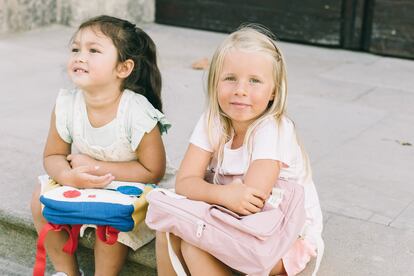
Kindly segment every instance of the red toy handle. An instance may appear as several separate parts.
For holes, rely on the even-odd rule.
[[[40,276],[44,275],[46,264],[46,251],[44,245],[44,241],[48,232],[50,231],[54,231],[56,232],[64,230],[68,233],[69,237],[68,241],[65,244],[62,250],[68,254],[72,254],[76,251],[78,244],[78,238],[80,230],[81,225],[71,225],[73,226],[65,225],[59,225],[50,223],[46,223],[43,227],[39,235],[37,243],[37,249],[35,262],[33,270],[33,276]]]

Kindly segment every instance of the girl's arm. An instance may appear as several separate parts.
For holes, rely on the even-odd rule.
[[[200,200],[212,204],[222,205],[240,214],[246,215],[260,211],[263,206],[263,202],[267,194],[256,188],[255,189],[254,185],[250,186],[244,184],[240,181],[236,181],[230,184],[224,185],[214,185],[205,181],[204,178],[207,167],[212,157],[212,153],[204,150],[194,145],[190,144],[182,162],[176,178],[176,192],[194,200]]]
[[[267,195],[266,198],[268,198],[279,176],[280,170],[280,162],[275,160],[267,159],[258,159],[251,162],[247,171],[244,178],[244,184],[250,187],[256,188],[260,190]]]
[[[166,156],[164,147],[159,128],[155,126],[150,133],[146,133],[143,137],[136,151],[136,153],[139,159],[137,161],[117,162],[102,161],[96,160],[88,156],[81,154],[73,154],[67,157],[73,168],[86,165],[93,166],[97,166],[100,168],[93,174],[100,175],[104,175],[109,173],[115,177],[115,180],[124,181],[148,183],[158,183],[162,178],[164,176],[166,164]]]
[[[219,204],[221,203],[217,195],[221,192],[220,186],[209,183],[204,180],[205,172],[212,157],[212,153],[204,150],[192,144],[190,144],[182,161],[176,177],[176,184],[175,188],[177,193],[185,196],[194,200],[200,200],[212,204]]]
[[[96,169],[95,167],[87,166],[82,166],[76,169],[72,169],[69,163],[66,159],[67,155],[71,153],[71,145],[65,142],[59,135],[56,128],[56,123],[55,112],[53,109],[52,113],[49,131],[44,151],[43,157],[44,167],[49,176],[62,185],[72,186],[84,188],[89,187],[104,187],[112,181],[112,176],[108,175],[96,176],[92,174]]]

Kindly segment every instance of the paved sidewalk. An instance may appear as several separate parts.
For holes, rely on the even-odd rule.
[[[290,116],[295,120],[299,134],[305,145],[311,158],[315,180],[324,212],[326,251],[319,275],[413,275],[414,264],[414,61],[383,57],[362,53],[294,44],[281,42],[281,47],[286,57],[288,67],[289,89],[288,107]],[[0,214],[30,222],[29,202],[37,175],[42,173],[42,152],[48,129],[50,114],[59,88],[68,84],[65,74],[65,58],[68,52],[68,42],[74,29],[61,26],[52,26],[38,30],[0,37],[0,157]],[[210,56],[225,34],[180,28],[154,24],[144,26],[158,46],[160,66],[163,77],[163,88],[164,110],[173,126],[165,141],[168,153],[172,163],[178,166],[187,146],[187,141],[194,125],[203,109],[207,72],[191,70],[191,63],[198,59]],[[9,262],[0,259],[0,266]]]

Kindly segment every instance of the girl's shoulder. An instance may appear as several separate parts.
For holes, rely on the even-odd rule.
[[[125,117],[127,121],[127,125],[133,128],[140,128],[147,132],[149,130],[150,130],[158,123],[160,127],[162,133],[167,131],[171,126],[171,125],[167,120],[164,114],[154,107],[152,105],[145,96],[134,92],[130,90],[123,91],[125,99],[122,104],[123,106],[119,107],[125,112]]]
[[[59,117],[64,117],[72,115],[76,97],[81,93],[81,91],[77,89],[60,89],[57,96],[56,100],[55,109],[57,115],[62,115]]]
[[[63,88],[59,90],[56,101],[69,103],[70,102],[74,102],[75,97],[81,92],[77,89],[65,89]]]
[[[76,89],[60,89],[57,96],[56,101],[55,107],[56,113],[62,115],[61,117],[71,116],[73,112],[74,107],[76,98],[81,92],[80,90]]]
[[[270,116],[261,120],[253,131],[250,145],[251,147],[251,160],[264,159],[268,159],[280,161],[283,164],[282,168],[285,169],[289,167],[294,167],[298,154],[293,122],[288,117],[275,118]]]
[[[138,93],[136,93],[130,90],[126,89],[123,93],[124,93],[125,100],[123,101],[126,106],[122,107],[131,115],[134,116],[143,117],[147,117],[155,119],[165,118],[165,115],[157,109],[150,103],[146,97]]]
[[[123,93],[124,93],[124,97],[128,98],[127,99],[126,103],[127,102],[134,107],[140,107],[140,109],[144,111],[149,110],[155,109],[145,96],[127,89],[125,89]]]
[[[64,141],[68,143],[72,143],[72,136],[73,120],[75,100],[76,96],[79,94],[79,90],[75,89],[60,89],[57,98],[56,97],[55,112],[56,128],[60,136]]]
[[[295,132],[294,131],[295,127],[293,121],[289,118],[287,116],[283,116],[278,120],[272,116],[269,116],[265,118],[260,122],[259,122],[255,129],[255,133],[258,134],[272,135],[272,134],[280,136],[281,135],[290,135]]]
[[[74,88],[75,89],[65,89],[63,88],[59,90],[56,100],[55,109],[57,112],[64,113],[68,113],[67,116],[70,116],[73,112],[75,104],[77,97],[81,96],[82,92],[78,89]]]

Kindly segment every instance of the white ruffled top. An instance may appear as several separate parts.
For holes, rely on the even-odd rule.
[[[171,126],[162,113],[151,105],[151,104],[145,97],[130,90],[124,90],[118,107],[116,118],[104,126],[96,128],[91,125],[88,116],[83,93],[80,89],[67,90],[63,89],[59,93],[56,102],[55,110],[56,120],[56,128],[61,138],[66,142],[74,145],[80,153],[86,154],[98,160],[107,161],[126,161],[137,160],[136,150],[145,133],[149,133],[158,123],[161,133],[165,133]]]

